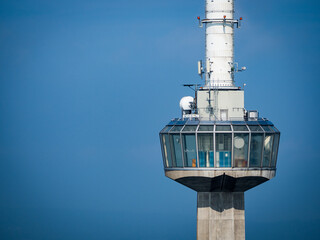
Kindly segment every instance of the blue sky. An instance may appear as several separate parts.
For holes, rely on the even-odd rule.
[[[180,85],[186,83],[202,83],[197,74],[197,60],[204,58],[204,30],[198,28],[196,16],[204,16],[204,1],[187,0],[137,1],[82,0],[72,1],[1,0],[0,5],[0,163],[0,238],[8,240],[120,239],[187,240],[196,239],[196,193],[164,177],[158,133],[171,118],[179,116],[180,112],[178,104],[181,97],[193,93]],[[244,18],[243,27],[235,32],[235,56],[240,65],[246,66],[248,70],[236,76],[236,82],[240,87],[246,82],[245,103],[247,109],[259,109],[261,116],[271,119],[282,132],[277,175],[274,179],[246,193],[246,232],[248,240],[282,239],[317,239],[320,233],[319,182],[318,172],[320,161],[318,151],[319,85],[320,2],[314,1],[282,0],[259,1],[237,0],[235,16]]]

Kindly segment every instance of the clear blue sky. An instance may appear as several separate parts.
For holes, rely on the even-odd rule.
[[[204,16],[204,0],[164,0],[160,1],[140,0],[133,1],[123,0],[112,1],[106,0],[1,0],[0,6],[0,238],[6,240],[97,240],[104,239],[159,240],[196,240],[196,193],[164,177],[158,133],[170,119],[180,115],[178,104],[181,97],[192,94],[190,90],[180,86],[184,83],[202,83],[197,74],[197,60],[204,58],[204,30],[198,28],[196,16]],[[236,76],[239,87],[246,83],[245,103],[247,109],[258,109],[263,117],[269,118],[282,132],[277,175],[274,179],[246,193],[246,231],[248,240],[318,239],[320,233],[319,180],[319,101],[320,1],[276,0],[263,1],[239,0],[236,3],[237,17],[244,17],[243,28],[236,31],[235,59],[249,70]]]

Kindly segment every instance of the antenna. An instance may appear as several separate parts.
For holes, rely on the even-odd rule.
[[[204,71],[203,72],[202,60],[199,60],[198,63],[198,73],[201,77],[202,79],[203,75]]]
[[[206,71],[209,75],[211,71],[211,64],[209,59],[207,59],[206,64]]]

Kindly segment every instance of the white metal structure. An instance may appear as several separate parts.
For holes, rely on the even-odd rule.
[[[236,22],[239,25],[238,20],[234,20],[234,0],[206,0],[206,19],[202,20],[206,28],[206,87],[211,88],[234,88],[234,26]]]
[[[201,27],[205,25],[205,31],[206,39],[205,50],[206,56],[204,65],[201,60],[198,63],[198,71],[199,75],[205,74],[205,85],[196,91],[196,101],[194,105],[196,106],[196,112],[201,120],[228,121],[243,121],[245,116],[244,101],[244,94],[242,90],[234,85],[234,72],[245,71],[245,67],[238,69],[238,64],[234,62],[234,30],[235,26],[239,28],[242,18],[238,20],[234,19],[234,0],[206,0],[205,19],[202,20],[198,17]]]

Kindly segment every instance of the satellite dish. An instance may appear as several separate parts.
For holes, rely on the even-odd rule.
[[[192,102],[193,104],[194,98],[190,96],[185,96],[187,97],[183,97],[180,101],[180,108],[184,111],[192,110],[191,106]]]

